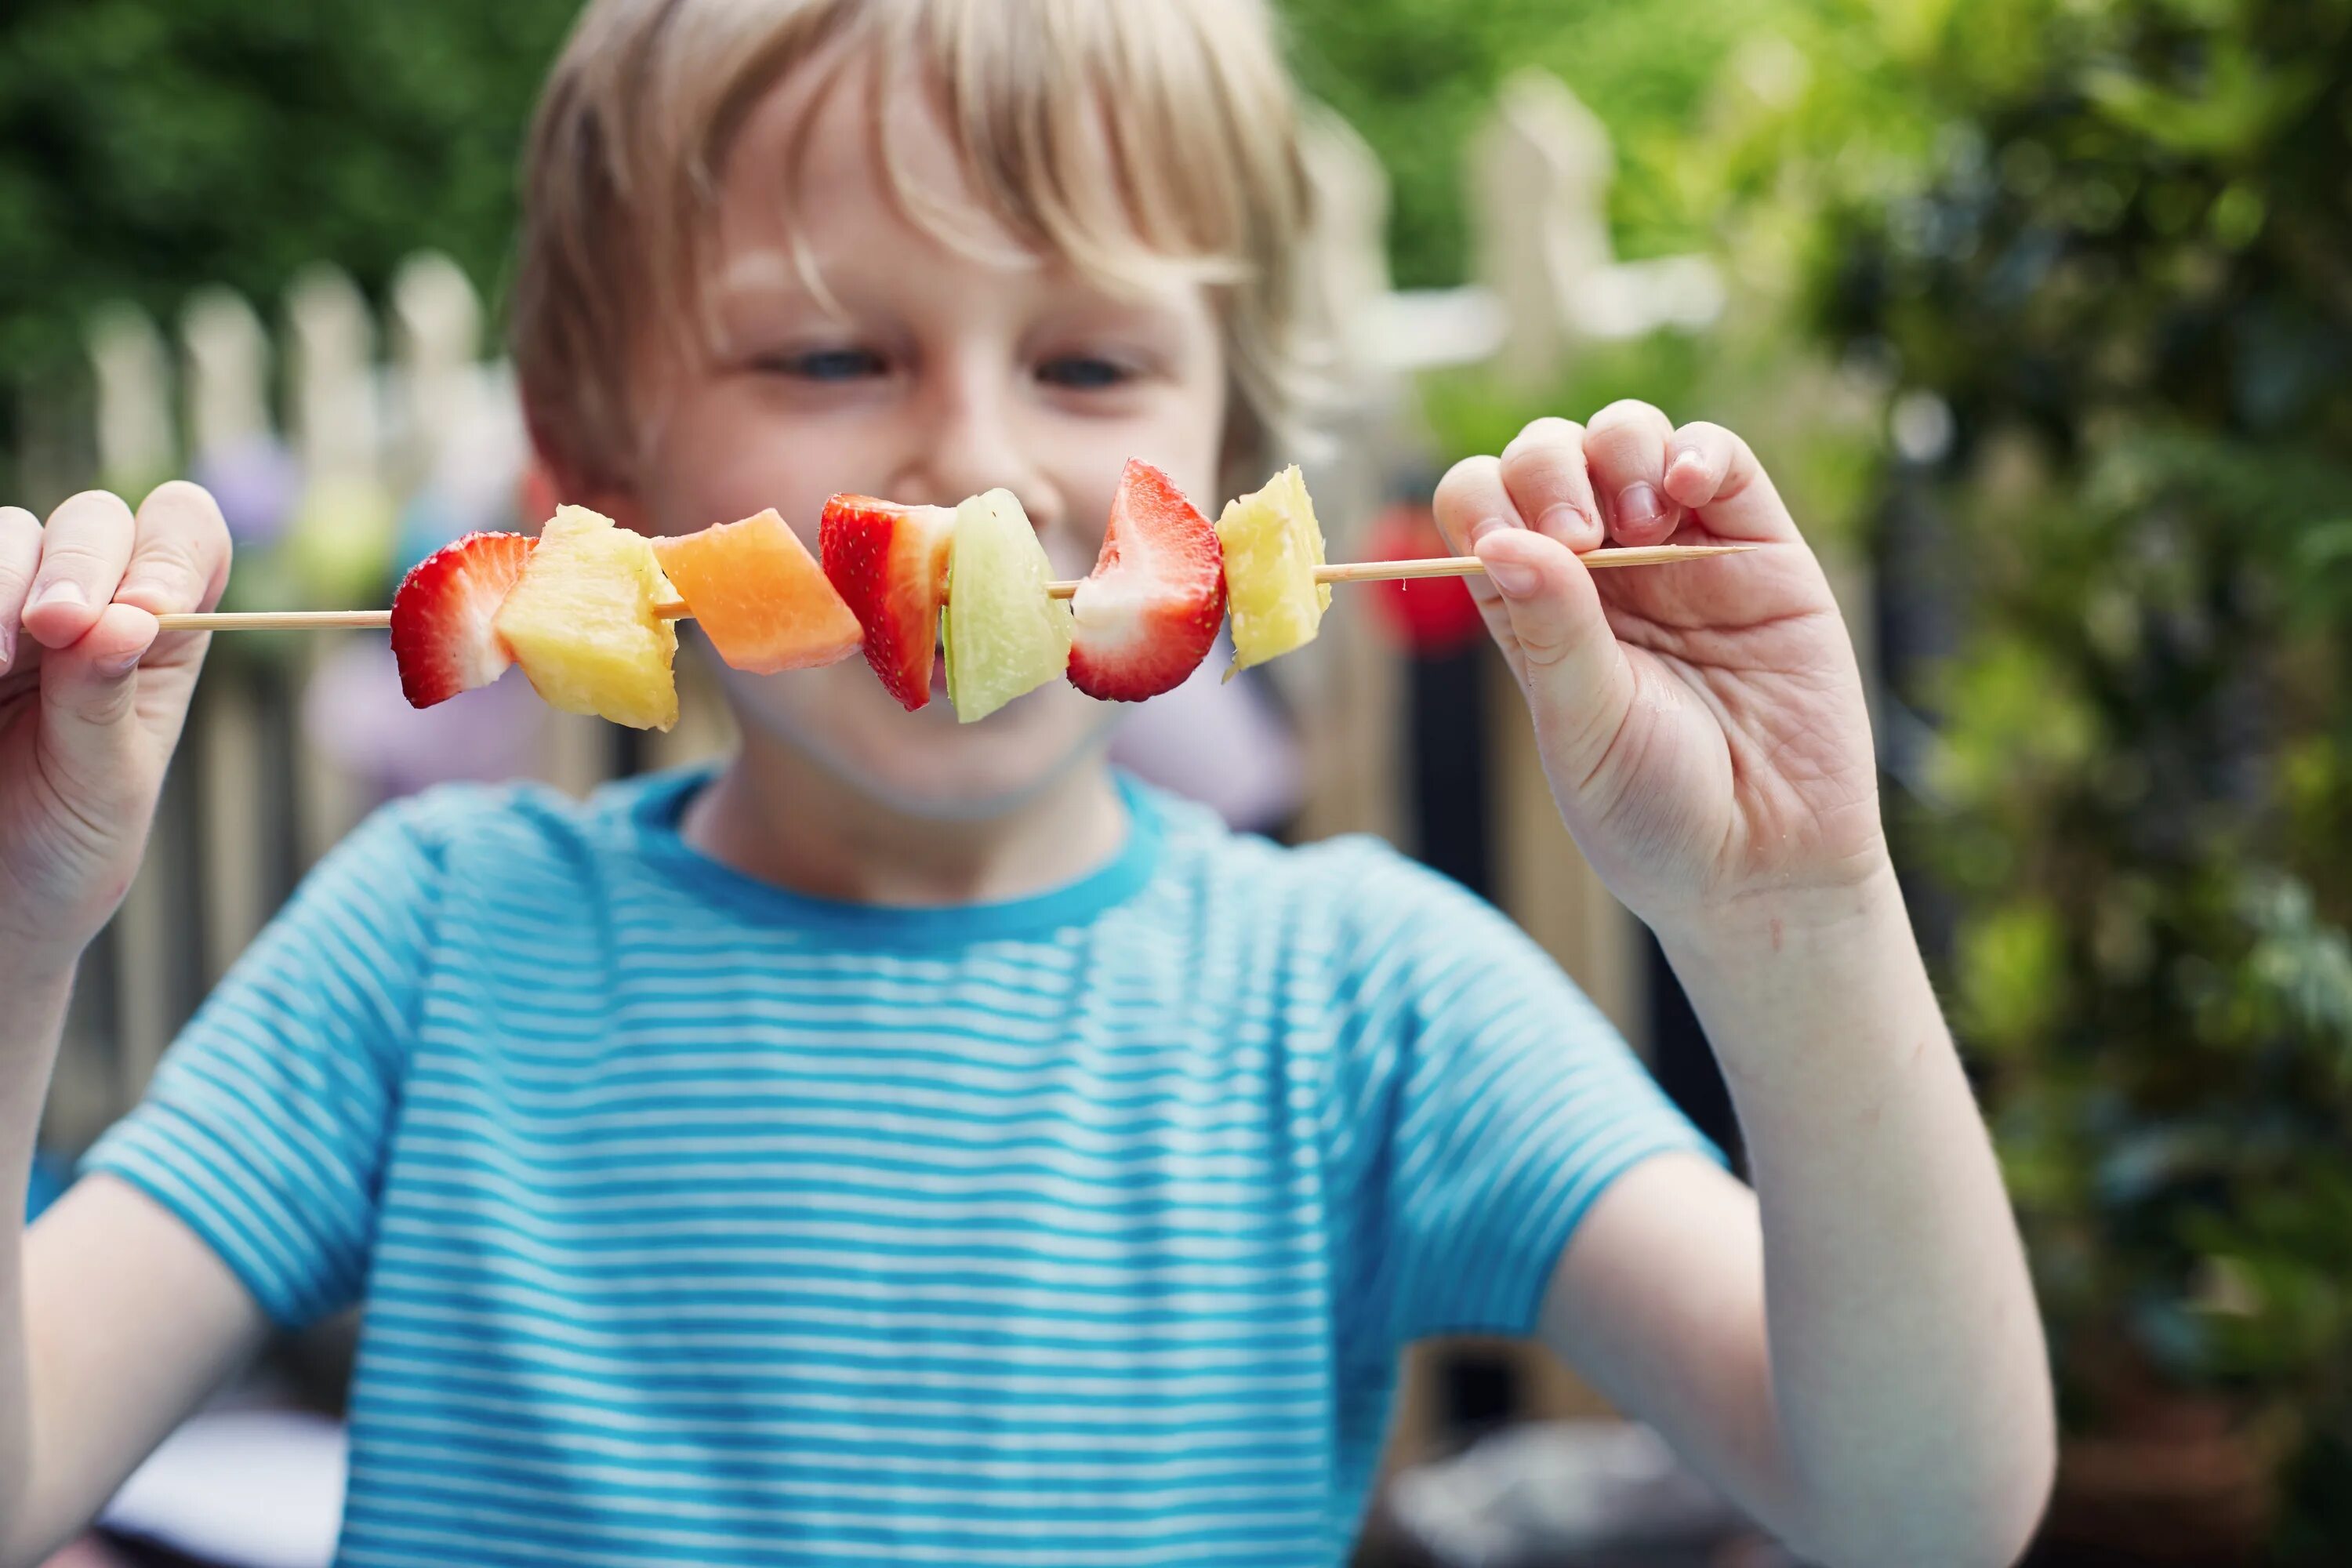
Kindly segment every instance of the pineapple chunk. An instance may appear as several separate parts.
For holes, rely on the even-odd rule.
[[[1299,469],[1295,465],[1285,468],[1256,492],[1228,502],[1215,528],[1223,556],[1235,656],[1233,671],[1256,665],[1301,647],[1317,637],[1322,614],[1330,603],[1330,587],[1316,582],[1314,572],[1325,560],[1324,541]]]
[[[677,641],[674,626],[654,612],[669,592],[649,541],[583,507],[563,505],[547,524],[524,572],[498,611],[493,625],[541,696],[558,710],[594,715],[638,729],[669,730],[679,713],[671,665]]]

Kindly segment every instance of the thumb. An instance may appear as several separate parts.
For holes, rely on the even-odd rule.
[[[1606,616],[1590,572],[1565,543],[1530,530],[1503,528],[1487,531],[1473,547],[1507,612],[1520,677],[1542,748],[1556,774],[1565,767],[1570,780],[1589,778],[1632,710],[1633,672]]]
[[[68,647],[46,653],[40,667],[43,742],[63,783],[94,803],[122,805],[127,792],[135,795],[144,773],[138,752],[144,738],[136,715],[140,660],[158,636],[154,616],[131,605],[107,605],[90,628]]]

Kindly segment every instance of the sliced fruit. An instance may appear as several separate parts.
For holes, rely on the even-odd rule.
[[[761,674],[832,664],[856,652],[863,637],[859,623],[792,528],[772,509],[749,518],[652,542],[656,556],[664,573],[724,662],[738,669]]]
[[[494,626],[542,698],[560,710],[597,715],[634,728],[669,729],[678,712],[672,665],[677,641],[674,626],[654,612],[668,591],[650,542],[585,508],[566,505],[548,521],[521,576],[497,614]]]
[[[533,542],[521,534],[476,531],[446,545],[421,560],[404,577],[394,598],[389,632],[405,697],[415,708],[424,709],[494,680],[514,662],[512,654],[494,628],[494,618],[530,561]]]
[[[929,701],[933,665],[940,632],[940,612],[946,601],[950,554],[956,516],[952,509],[932,506],[902,506],[862,495],[836,495],[827,502],[820,521],[819,538],[824,572],[863,629],[866,658],[884,685],[908,710],[919,710]]]
[[[1299,469],[1294,465],[1276,474],[1262,489],[1228,503],[1216,525],[1231,609],[1236,671],[1298,648],[1317,636],[1321,616],[1330,602],[1329,585],[1316,583],[1313,571],[1324,563],[1324,542]]]
[[[1063,675],[1071,653],[1071,615],[1067,605],[1048,596],[1049,561],[1017,499],[1003,489],[964,500],[956,510],[945,625],[949,696],[961,722],[976,721],[1013,700]]]
[[[1140,700],[1171,689],[1188,677],[1213,646],[1223,617],[1226,594],[1221,549],[1215,530],[1162,471],[1132,458],[1121,477],[1099,560],[1071,601],[1073,625],[1068,675],[1072,683],[1093,697],[1109,700]]]

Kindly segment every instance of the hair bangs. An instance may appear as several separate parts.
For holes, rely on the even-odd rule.
[[[532,133],[514,314],[515,354],[537,439],[584,479],[615,483],[635,446],[631,356],[662,334],[712,333],[710,264],[721,181],[746,124],[778,83],[802,70],[824,72],[798,110],[779,193],[800,282],[832,304],[798,212],[810,131],[828,98],[865,72],[868,137],[889,198],[913,225],[956,252],[1003,266],[1061,262],[1109,292],[1129,292],[1175,273],[1211,290],[1223,330],[1237,417],[1228,457],[1244,473],[1288,444],[1308,377],[1294,257],[1308,218],[1294,102],[1262,0],[602,0],[587,8],[551,77]],[[905,152],[907,117],[891,107],[921,100],[941,118],[969,188],[951,192],[928,186]]]

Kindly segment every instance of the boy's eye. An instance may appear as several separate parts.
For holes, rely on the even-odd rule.
[[[1093,390],[1120,385],[1132,379],[1134,374],[1129,366],[1097,355],[1075,354],[1055,357],[1041,363],[1035,373],[1039,380],[1050,385],[1076,390]]]
[[[881,356],[868,350],[855,348],[833,348],[783,355],[768,356],[759,361],[759,368],[767,372],[815,382],[845,382],[882,375],[887,368]]]

